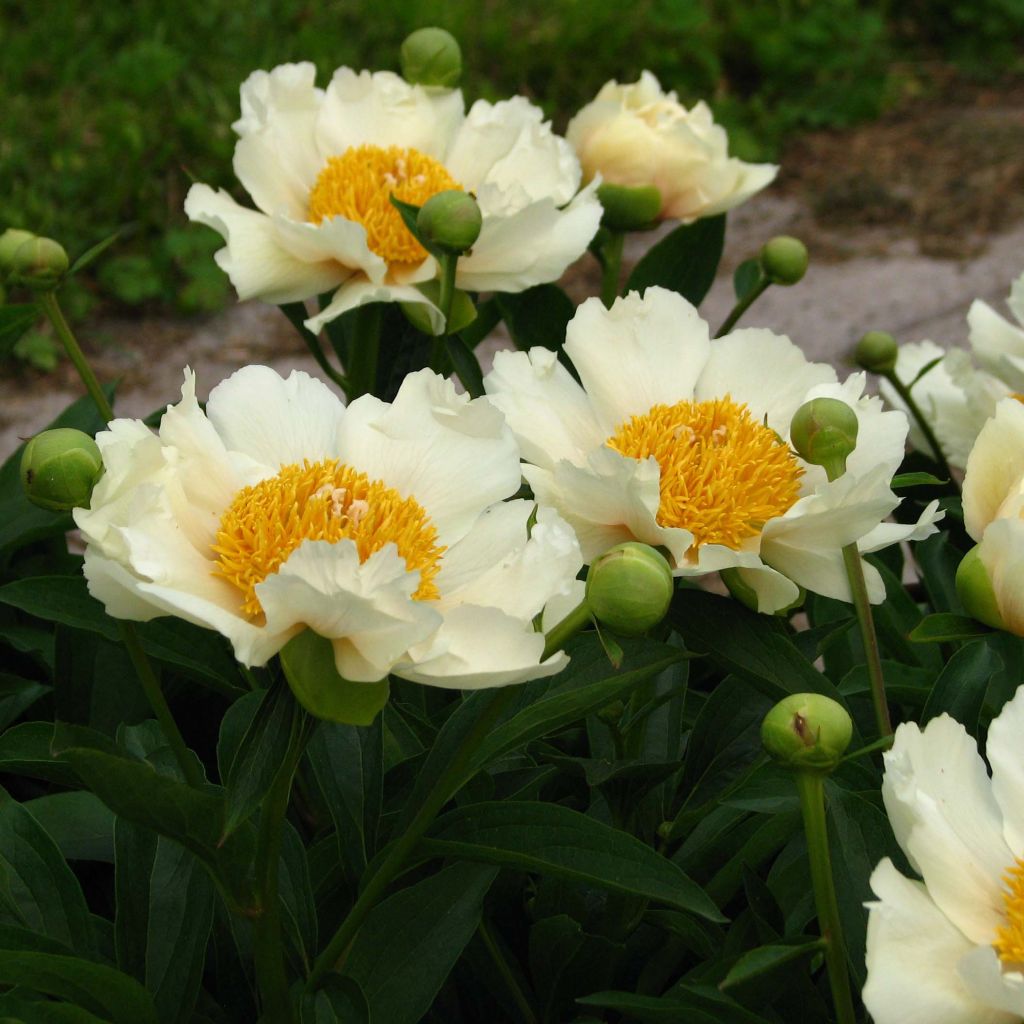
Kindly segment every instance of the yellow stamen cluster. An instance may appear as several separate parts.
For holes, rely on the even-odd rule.
[[[1017,970],[1024,962],[1024,861],[1018,858],[1003,876],[1005,888],[1003,894],[1006,923],[997,930],[997,935],[993,945],[1001,961],[1007,965],[1013,965]]]
[[[309,195],[308,220],[317,224],[329,217],[340,216],[363,225],[366,231],[368,248],[389,263],[418,263],[428,254],[407,229],[398,211],[389,200],[392,195],[405,202],[420,206],[438,192],[462,189],[439,161],[415,149],[392,146],[360,145],[330,158],[320,173]]]
[[[276,570],[304,540],[340,541],[347,538],[355,542],[361,562],[389,543],[395,544],[408,569],[420,571],[420,584],[413,596],[421,601],[439,597],[435,579],[444,547],[437,544],[437,533],[422,507],[412,498],[402,498],[397,491],[335,460],[284,465],[277,475],[240,491],[223,515],[212,550],[218,558],[213,574],[232,583],[241,592],[243,613],[255,619],[263,612],[254,588]]]
[[[734,403],[728,396],[710,401],[683,401],[670,406],[660,404],[622,424],[606,444],[627,456],[641,460],[653,456],[660,466],[660,504],[656,520],[663,527],[683,527],[694,534],[694,548],[714,542],[737,550],[745,539],[757,535],[766,521],[787,511],[797,499],[803,470],[789,449],[770,428],[755,421],[744,404]]]

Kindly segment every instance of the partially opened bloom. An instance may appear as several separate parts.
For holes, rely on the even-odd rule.
[[[566,135],[579,156],[588,182],[599,175],[607,183],[630,187],[655,186],[663,199],[658,219],[676,219],[687,222],[727,211],[743,202],[772,182],[778,169],[775,165],[747,163],[728,155],[728,136],[722,127],[715,124],[709,107],[701,101],[689,110],[680,104],[675,91],[664,93],[655,75],[646,70],[636,83],[621,85],[615,81],[606,82],[594,100],[582,108],[570,121]]]
[[[1024,635],[1024,404],[1015,398],[1007,398],[998,403],[994,416],[985,423],[968,458],[963,487],[963,506],[965,526],[969,534],[978,544],[975,555],[985,570],[996,612],[992,622],[1018,635]]]
[[[935,505],[913,526],[881,523],[899,502],[889,485],[903,454],[908,422],[901,412],[882,412],[880,399],[863,396],[864,374],[856,374],[840,385],[830,366],[809,363],[790,339],[750,328],[711,342],[707,325],[685,299],[661,288],[648,288],[643,298],[633,292],[606,310],[596,298],[583,303],[569,325],[564,349],[580,375],[581,387],[550,350],[536,348],[527,353],[499,352],[484,385],[515,431],[525,459],[523,473],[540,503],[554,506],[575,528],[588,563],[614,544],[634,539],[666,550],[675,576],[694,576],[733,568],[756,593],[759,611],[775,611],[796,601],[799,586],[847,601],[851,597],[840,549],[856,541],[864,553],[902,539],[923,537],[934,531]],[[786,444],[790,421],[803,402],[816,397],[834,397],[853,407],[859,420],[859,439],[845,475],[830,483],[821,467],[805,465]],[[866,564],[871,600],[880,602],[885,594],[878,572]]]
[[[876,1024],[1014,1024],[1024,1018],[1024,747],[1024,690],[1020,689],[990,726],[986,748],[991,778],[973,740],[962,725],[943,713],[922,728],[912,722],[898,726],[892,749],[886,753],[882,795],[896,839],[921,882],[906,878],[887,858],[877,866],[870,881],[878,902],[870,903],[867,936],[867,981],[862,998]]]
[[[365,395],[346,408],[322,383],[298,371],[283,379],[270,368],[249,365],[213,389],[204,414],[196,401],[194,375],[187,371],[180,403],[167,409],[157,435],[137,420],[115,420],[97,439],[106,469],[88,508],[75,510],[86,543],[85,570],[90,590],[114,617],[142,620],[170,614],[223,633],[245,665],[261,665],[306,626],[332,641],[339,674],[353,681],[377,680],[392,670],[423,682],[462,687],[497,685],[558,671],[565,657],[542,660],[543,638],[531,624],[550,598],[570,592],[582,561],[571,529],[552,512],[543,510],[529,533],[530,502],[500,502],[519,487],[518,449],[499,412],[485,399],[471,401],[430,370],[409,375],[391,405]]]
[[[424,303],[440,328],[440,314],[415,286],[438,276],[438,265],[406,228],[390,196],[419,206],[437,192],[463,188],[474,193],[483,214],[483,228],[471,252],[459,260],[456,284],[462,289],[514,292],[555,279],[585,250],[600,221],[601,209],[591,187],[578,194],[582,171],[567,142],[553,134],[540,111],[521,96],[495,104],[479,101],[465,114],[461,91],[412,86],[393,73],[338,69],[325,91],[315,86],[315,66],[304,62],[253,73],[241,87],[242,116],[233,126],[238,135],[233,170],[258,209],[240,206],[226,193],[201,184],[191,187],[184,207],[189,217],[221,232],[226,244],[216,257],[241,297],[285,304],[333,291],[331,302],[306,324],[313,331],[360,304],[383,301]]]

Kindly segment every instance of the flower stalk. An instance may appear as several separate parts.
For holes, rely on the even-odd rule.
[[[319,337],[307,329],[304,324],[307,314],[305,307],[301,302],[283,304],[279,306],[282,312],[294,326],[322,372],[348,396],[350,385],[348,379],[331,365],[320,343]]]
[[[444,321],[443,332],[433,339],[430,361],[430,368],[436,372],[443,373],[447,359],[445,337],[451,333],[449,327],[454,296],[458,254],[453,252],[444,252],[438,256],[441,273],[438,306]]]
[[[610,308],[619,294],[619,281],[624,247],[625,231],[608,229],[608,237],[602,249],[602,271],[601,300],[606,308]]]
[[[889,382],[916,421],[935,459],[946,479],[955,484],[948,462],[934,431],[911,393],[911,388],[904,384],[893,368],[879,374]]]
[[[382,307],[378,302],[358,307],[354,312],[354,336],[350,347],[349,364],[346,368],[349,387],[347,394],[350,401],[363,395],[375,393],[378,362],[379,356]]]
[[[735,305],[716,333],[714,337],[719,338],[731,332],[742,316],[767,289],[772,282],[762,272],[757,282]]]

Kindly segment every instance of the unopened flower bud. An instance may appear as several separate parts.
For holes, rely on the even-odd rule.
[[[1005,623],[999,608],[994,588],[989,573],[980,556],[980,545],[975,545],[964,557],[957,568],[955,580],[957,594],[968,615],[980,622],[998,629],[1005,629]]]
[[[598,188],[597,195],[604,211],[601,224],[613,231],[635,231],[651,227],[657,219],[661,209],[662,199],[659,189],[652,185],[632,187],[603,182]]]
[[[60,244],[49,238],[33,236],[18,246],[9,262],[10,275],[13,280],[30,288],[41,290],[51,290],[60,280],[69,267],[68,255]]]
[[[458,84],[462,71],[462,58],[459,44],[450,33],[438,27],[425,27],[412,32],[403,42],[401,48],[401,64],[403,76],[409,83],[437,87],[453,88]]]
[[[651,546],[637,542],[625,542],[610,549],[594,561],[588,572],[585,591],[587,604],[597,621],[616,632],[626,636],[638,635],[658,624],[667,613],[674,589],[671,570],[665,558]]]
[[[846,460],[856,447],[859,423],[856,412],[844,402],[837,399],[822,397],[806,402],[798,409],[791,422],[790,439],[794,449],[807,463],[823,466],[831,479],[845,472]]]
[[[33,504],[54,511],[64,511],[88,505],[94,487],[102,474],[103,466],[100,450],[92,437],[78,430],[69,428],[55,428],[43,432],[30,439],[23,452],[20,467],[22,484],[26,495]]]
[[[7,228],[0,236],[0,276],[4,276],[11,271],[14,255],[21,245],[35,237],[31,232],[14,228]]]
[[[882,374],[888,373],[894,369],[897,360],[898,346],[895,339],[891,334],[881,331],[868,331],[861,339],[856,347],[854,355],[856,363],[862,368],[871,372]]]
[[[849,714],[839,703],[821,694],[805,693],[792,695],[777,703],[763,720],[761,731],[762,744],[770,756],[791,768],[827,772],[835,767],[848,747],[852,736],[852,721]]]
[[[801,280],[806,272],[809,260],[807,248],[800,240],[789,236],[776,236],[764,245],[760,254],[760,263],[767,278],[774,284],[786,286],[795,284]]]
[[[436,194],[427,200],[420,209],[416,221],[417,231],[424,244],[455,254],[461,254],[470,249],[479,236],[482,226],[482,213],[473,195],[461,190],[448,190]]]

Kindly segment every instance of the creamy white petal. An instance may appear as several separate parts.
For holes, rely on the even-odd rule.
[[[991,767],[993,793],[1002,813],[1004,835],[1010,849],[1016,857],[1024,857],[1024,742],[1024,687],[1020,687],[1010,701],[1005,704],[990,726],[986,746],[986,755]]]
[[[545,606],[541,619],[542,631],[547,633],[560,623],[581,604],[585,596],[585,580],[575,579],[565,593],[554,595]]]
[[[446,167],[464,187],[484,197],[490,187],[503,194],[513,193],[522,194],[531,202],[550,197],[557,207],[569,202],[578,190],[581,180],[581,168],[569,143],[552,132],[550,123],[544,121],[542,111],[522,96],[493,104],[481,99],[474,103],[454,139],[445,159]],[[491,212],[482,198],[482,205],[485,215]]]
[[[866,957],[868,976],[862,995],[874,1024],[999,1024],[1010,1024],[1004,1014],[992,1012],[972,997],[956,970],[962,958],[973,946],[950,922],[931,899],[923,885],[903,877],[887,858],[879,863],[871,877],[871,886],[879,900],[869,904]]]
[[[463,604],[495,607],[526,622],[540,613],[551,598],[571,592],[582,563],[579,544],[571,528],[552,508],[536,506],[533,502],[518,500],[494,505],[482,514],[465,537],[446,552],[436,582],[441,595],[437,606],[444,610]],[[528,536],[527,523],[536,510],[536,520]]]
[[[1019,516],[997,519],[986,528],[979,545],[978,553],[989,575],[999,612],[1007,630],[1017,635],[1024,635],[1024,521]]]
[[[241,207],[223,190],[215,192],[204,184],[193,184],[186,198],[184,210],[190,219],[207,225],[220,233],[227,244],[215,254],[215,260],[229,277],[241,300],[256,298],[277,304],[299,301],[337,286],[348,274],[333,260],[310,263],[296,258],[280,243],[272,220],[263,214]]]
[[[321,381],[295,369],[285,379],[269,367],[252,365],[238,370],[211,391],[207,405],[207,415],[228,449],[246,454],[266,467],[269,475],[275,474],[281,466],[336,457],[338,453],[338,433],[346,411],[339,398]]]
[[[241,137],[266,127],[277,115],[296,114],[319,108],[324,93],[315,87],[316,69],[314,64],[309,62],[279,64],[269,72],[262,70],[253,71],[240,86],[241,117],[231,127]]]
[[[516,293],[537,285],[558,280],[571,263],[583,255],[599,226],[602,210],[594,189],[589,186],[564,208],[559,209],[550,197],[540,198],[525,205],[517,202],[515,212],[492,213],[484,218],[480,235],[470,252],[458,261],[456,279],[457,286],[468,291],[492,291]]]
[[[736,570],[742,582],[752,589],[757,599],[757,611],[770,614],[790,606],[799,598],[800,592],[798,585],[785,575],[768,565],[757,567],[738,566]]]
[[[1024,1018],[1024,975],[1019,971],[1005,971],[993,946],[976,946],[962,958],[958,965],[958,973],[965,986],[980,1005],[984,1006],[986,1015],[975,1018],[981,1021],[991,1020],[1017,1024]]]
[[[382,302],[414,303],[425,307],[434,331],[439,333],[443,330],[444,319],[439,309],[418,290],[410,285],[390,284],[375,284],[359,276],[354,276],[343,283],[333,296],[329,304],[312,317],[304,321],[304,326],[314,334],[318,334],[325,325],[352,309],[365,305]]]
[[[938,500],[934,500],[925,507],[916,523],[905,523],[885,522],[881,523],[858,540],[858,548],[862,554],[874,552],[895,543],[905,542],[919,542],[938,531],[937,523],[944,519],[945,513],[939,509]]]
[[[1006,382],[1012,390],[1019,391],[1024,390],[1024,330],[1012,324],[981,300],[975,300],[968,311],[969,341],[976,357],[983,368],[996,375]]]
[[[963,509],[966,529],[972,538],[980,540],[985,528],[1000,512],[1000,508],[1009,497],[1015,497],[1024,492],[1024,404],[1013,399],[1005,399],[997,405],[994,416],[983,427],[968,460],[963,487]]]
[[[617,299],[607,311],[598,298],[587,299],[577,310],[567,329],[565,350],[573,362],[607,436],[635,415],[645,414],[655,404],[671,405],[692,398],[697,380],[710,356],[709,329],[694,307],[679,294],[653,286],[641,296],[635,292]]]
[[[484,508],[513,494],[520,486],[521,476],[517,445],[501,413],[485,398],[470,400],[468,395],[456,393],[453,383],[428,370],[407,375],[391,406],[367,394],[349,406],[338,437],[344,461],[420,502],[437,529],[441,544],[450,545],[463,538]]]
[[[296,258],[309,263],[336,261],[345,280],[360,271],[368,281],[380,284],[387,274],[387,263],[368,248],[365,229],[362,225],[339,216],[328,218],[317,224],[274,216],[274,229],[281,246]]]
[[[296,220],[303,220],[307,217],[309,194],[325,161],[316,143],[316,125],[318,117],[318,105],[306,109],[288,112],[273,117],[267,125],[243,136],[236,144],[233,159],[233,171],[260,210],[269,215],[282,214]]]
[[[425,640],[440,625],[441,616],[426,603],[411,598],[419,582],[419,573],[409,571],[391,543],[361,563],[354,543],[346,540],[334,544],[324,541],[304,541],[277,570],[255,588],[265,613],[267,629],[278,633],[307,627],[334,642],[336,667],[343,677],[359,683],[381,680],[410,647]]]
[[[343,66],[337,70],[326,90],[317,127],[317,135],[321,151],[328,155],[338,155],[355,146],[370,144],[385,147],[393,145],[417,149],[423,153],[442,161],[463,118],[464,102],[459,90],[427,90],[421,86],[411,85],[392,72],[357,72]]]
[[[530,625],[497,609],[466,604],[448,611],[441,626],[429,640],[411,651],[409,660],[401,662],[393,670],[396,675],[417,682],[458,689],[476,689],[507,685],[556,674],[569,662],[566,655],[558,652],[542,662],[544,635],[532,630]]]
[[[895,837],[925,881],[931,898],[968,939],[977,944],[990,943],[1003,919],[1002,876],[1014,859],[1003,837],[1001,814],[984,764],[975,743],[960,724],[944,714],[930,721],[923,731],[913,722],[898,726],[893,748],[884,755],[885,767],[882,795]]]
[[[790,423],[795,412],[806,399],[808,391],[817,385],[835,382],[835,371],[826,364],[808,362],[802,351],[788,338],[760,328],[739,329],[714,341],[695,388],[695,399],[705,401],[729,395],[734,401],[746,404],[755,420],[761,422],[767,416],[767,425],[783,437],[788,437]]]
[[[493,368],[484,378],[484,385],[490,399],[504,414],[519,444],[524,460],[550,470],[558,460],[563,459],[579,464],[585,460],[587,453],[603,444],[607,437],[595,416],[586,394],[552,350],[536,347],[527,353],[504,351],[495,352]]]

